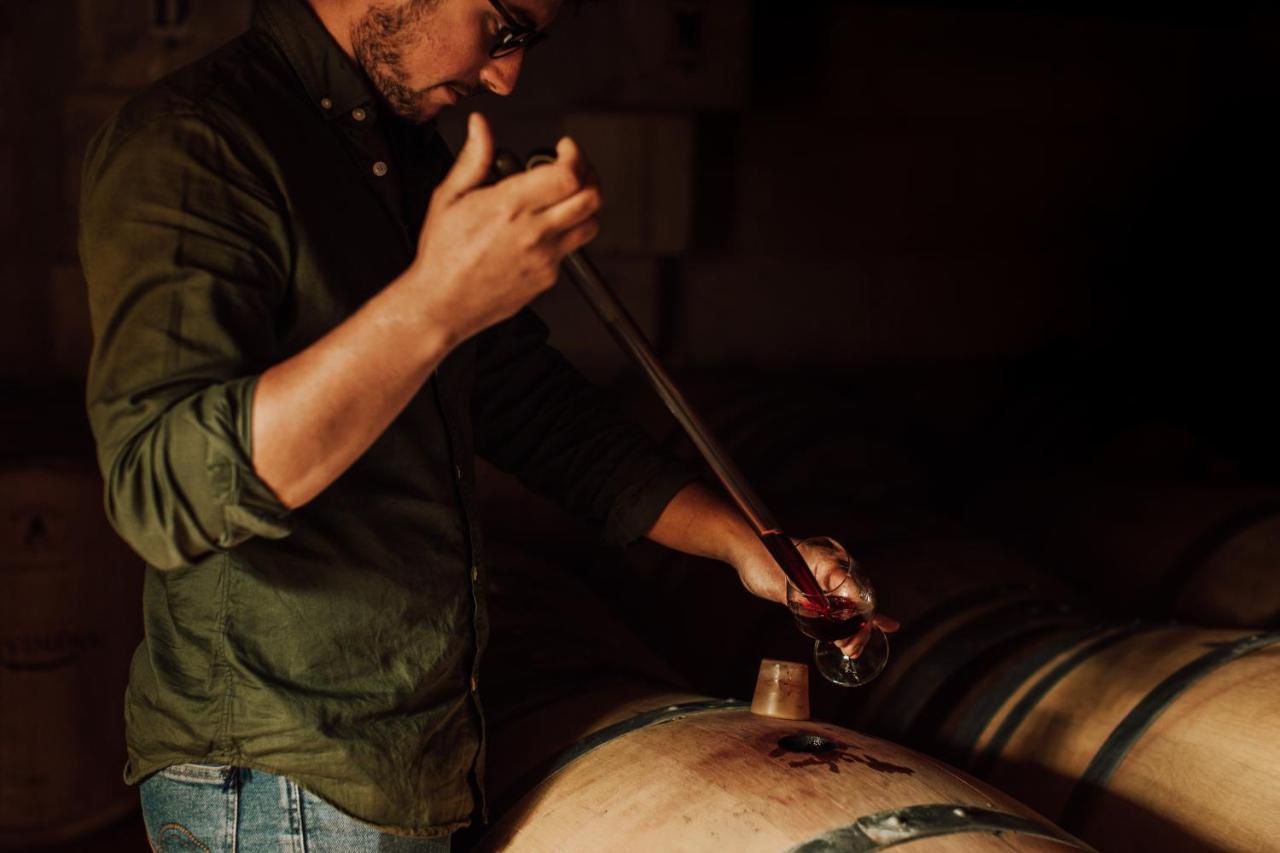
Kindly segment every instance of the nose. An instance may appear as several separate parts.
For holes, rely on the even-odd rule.
[[[504,96],[511,94],[514,90],[521,71],[524,57],[524,51],[517,51],[511,54],[498,58],[492,58],[482,67],[479,77],[480,83],[490,91],[497,95]]]

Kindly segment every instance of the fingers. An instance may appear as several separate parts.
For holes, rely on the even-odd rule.
[[[561,202],[582,190],[585,185],[571,169],[558,163],[537,167],[504,180],[495,189],[505,194],[514,212],[538,213]]]
[[[599,229],[598,220],[591,218],[560,235],[556,245],[557,250],[562,257],[584,246],[597,236]],[[785,602],[785,587],[782,596],[779,600]]]
[[[849,578],[849,574],[836,561],[825,559],[821,559],[810,566],[815,576],[824,590],[836,590]]]
[[[565,136],[557,145],[557,159],[553,162],[538,166],[504,180],[495,189],[505,195],[514,212],[539,213],[564,201],[586,188],[598,188],[598,181],[593,170],[574,141]]]
[[[898,631],[901,627],[899,621],[891,617],[878,614],[873,619],[876,626],[886,633],[893,633]]]
[[[852,566],[852,560],[843,546],[829,537],[812,537],[801,540],[794,540],[798,551],[803,557],[821,586],[827,590],[834,590],[850,576],[848,568]]]
[[[604,203],[595,171],[585,159],[572,139],[564,137],[557,146],[558,161],[555,165],[573,175],[573,182],[561,183],[560,188],[571,186],[577,183],[578,189],[565,198],[542,209],[540,216],[543,224],[551,234],[559,233],[557,249],[561,256],[582,247],[596,237],[600,228],[595,217]],[[534,171],[546,171],[552,167],[540,167]]]
[[[554,163],[534,168],[501,181],[496,189],[507,196],[513,213],[526,211],[536,213],[557,206],[585,189],[593,189],[598,197],[598,177],[576,143],[570,137],[564,137],[556,145],[557,158]],[[466,140],[452,167],[439,186],[438,193],[446,200],[451,201],[485,184],[491,173],[495,149],[492,131],[487,119],[480,113],[472,113],[468,119]],[[584,217],[578,216],[571,224],[576,224]]]
[[[855,659],[860,656],[871,636],[872,628],[871,623],[864,623],[863,627],[851,637],[836,642],[837,646],[846,657]]]
[[[467,138],[452,167],[439,186],[439,190],[447,200],[452,200],[485,183],[488,177],[494,159],[494,142],[491,128],[482,114],[473,112],[468,119]]]
[[[581,158],[576,145],[566,137],[558,147],[558,153],[569,160],[576,158],[579,163],[566,162],[566,166],[581,176],[582,188],[562,201],[543,209],[542,216],[544,225],[553,233],[560,232],[557,249],[563,256],[584,246],[596,237],[599,231],[599,224],[596,216],[603,204],[603,198],[595,170]]]
[[[578,181],[580,185],[585,185],[588,180],[588,175],[591,170],[590,165],[574,140],[567,136],[560,139],[556,146],[557,158],[557,163],[569,170]]]
[[[566,231],[585,222],[596,215],[602,205],[602,198],[597,188],[588,186],[566,199],[544,210],[541,215],[544,225],[552,231]]]
[[[845,656],[854,659],[858,658],[864,650],[872,635],[872,631],[877,628],[886,634],[898,631],[900,627],[898,620],[877,614],[869,623],[865,623],[861,629],[851,637],[834,642]]]

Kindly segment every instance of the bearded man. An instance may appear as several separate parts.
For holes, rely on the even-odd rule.
[[[474,92],[512,93],[526,55],[559,10],[555,0],[262,0],[248,33],[134,98],[95,136],[86,160],[80,241],[95,333],[87,403],[104,475],[108,517],[145,562],[145,638],[133,660],[126,701],[129,784],[139,783],[149,837],[156,849],[444,850],[450,833],[483,814],[484,727],[478,691],[486,629],[483,550],[477,525],[473,460],[477,452],[625,542],[641,537],[730,563],[753,593],[783,602],[784,579],[744,520],[603,403],[546,343],[546,328],[524,306],[554,283],[561,258],[593,239],[601,196],[584,155],[570,139],[559,141],[557,164],[489,184],[493,139],[484,118],[471,115],[466,143],[454,162],[432,124],[441,109]]]

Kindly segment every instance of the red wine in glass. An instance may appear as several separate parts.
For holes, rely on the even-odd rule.
[[[804,606],[792,607],[792,614],[800,631],[807,636],[816,640],[831,642],[848,639],[863,629],[867,623],[868,617],[859,606],[857,602],[847,599],[837,599],[829,601],[829,610],[825,615],[815,608]]]
[[[883,630],[874,624],[875,598],[873,590],[843,546],[829,537],[814,537],[795,544],[795,550],[812,570],[807,573],[809,579],[827,588],[817,597],[806,593],[789,581],[787,589],[787,604],[800,631],[814,640],[814,661],[820,674],[834,684],[851,687],[862,685],[875,678],[884,667],[888,657],[888,644]],[[848,656],[836,643],[859,635],[863,638],[854,657]]]

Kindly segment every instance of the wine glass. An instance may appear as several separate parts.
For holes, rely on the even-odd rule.
[[[797,542],[795,546],[808,564],[824,593],[822,597],[805,594],[788,580],[787,587],[787,603],[800,631],[815,640],[814,659],[818,670],[828,681],[841,686],[860,686],[872,680],[883,670],[888,658],[888,643],[885,634],[874,621],[875,599],[873,588],[860,573],[857,565],[840,543],[828,537],[815,537]],[[853,656],[847,655],[834,641],[854,640]]]

